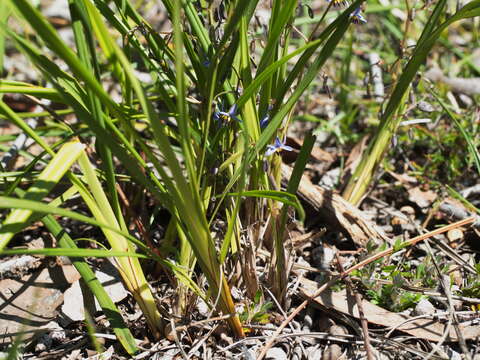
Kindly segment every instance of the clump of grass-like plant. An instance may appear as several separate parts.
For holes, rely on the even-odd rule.
[[[75,39],[74,50],[63,41],[41,13],[27,0],[8,0],[12,14],[30,26],[33,37],[17,34],[8,29],[3,33],[37,68],[45,87],[10,81],[0,81],[0,93],[14,92],[51,100],[64,106],[76,120],[68,126],[57,118],[49,119],[65,130],[65,137],[78,136],[85,144],[95,140],[88,157],[79,143],[73,142],[79,151],[47,185],[35,185],[24,194],[5,193],[2,206],[16,208],[11,214],[24,214],[9,228],[10,216],[1,228],[3,254],[11,237],[39,218],[59,241],[60,249],[46,249],[47,254],[72,256],[86,281],[92,272],[78,257],[113,256],[123,280],[142,310],[152,334],[160,336],[164,328],[152,293],[139,261],[139,257],[157,261],[176,276],[179,290],[179,312],[185,311],[188,291],[207,299],[212,309],[225,315],[235,335],[242,338],[244,332],[231,295],[226,273],[236,262],[245,263],[244,229],[248,229],[253,238],[247,240],[254,249],[258,242],[262,225],[268,227],[264,241],[271,244],[273,274],[270,285],[280,300],[284,299],[288,275],[285,269],[286,256],[283,242],[287,221],[287,206],[293,206],[301,217],[303,212],[295,193],[314,141],[312,136],[306,137],[286,191],[281,191],[280,152],[292,150],[284,142],[294,108],[344,37],[352,23],[365,21],[359,10],[363,0],[357,0],[345,7],[333,21],[327,23],[325,15],[335,2],[329,4],[310,35],[301,40],[295,38],[298,47],[291,52],[288,45],[294,39],[292,26],[297,7],[297,0],[274,1],[262,51],[254,54],[251,47],[252,34],[249,30],[258,1],[233,1],[226,3],[219,17],[212,16],[213,9],[205,2],[163,0],[173,29],[168,35],[159,34],[142,17],[129,0],[69,0],[70,12]],[[129,186],[153,199],[157,207],[168,210],[169,216],[161,251],[148,241],[148,234],[136,239],[127,231],[135,219],[125,216],[125,205],[119,197],[120,175],[128,177]],[[441,31],[454,21],[477,14],[478,4],[476,0],[440,25],[435,24],[444,5],[438,5],[419,42],[418,47],[399,82],[382,116],[382,125],[392,118],[416,71]],[[109,244],[109,250],[78,249],[48,214],[58,214],[100,226]],[[93,286],[93,291],[110,317],[116,317],[112,325],[127,351],[132,353],[136,350],[131,335],[123,325],[117,311],[99,287]],[[31,136],[52,158],[44,157],[47,170],[57,157],[46,141],[26,125],[24,120],[0,101],[1,113]],[[80,193],[84,205],[94,217],[89,218],[67,210],[69,197]],[[49,204],[44,203],[45,197],[62,178],[70,186],[69,191]],[[258,284],[243,272],[252,302],[259,303]],[[120,89],[121,102],[114,101],[99,79],[110,81]],[[226,226],[219,239],[212,236],[213,224],[219,219],[225,220]],[[137,77],[135,68],[149,72],[153,82],[144,85]],[[208,288],[193,281],[196,264],[208,282]],[[63,71],[52,58],[57,58],[69,68]],[[361,193],[350,186],[347,191],[348,197]],[[81,171],[68,171],[76,159]],[[91,164],[98,161],[98,170]]]

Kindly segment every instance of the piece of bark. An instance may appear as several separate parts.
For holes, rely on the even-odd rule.
[[[434,67],[425,73],[425,77],[432,81],[437,82],[442,82],[448,85],[454,92],[463,93],[469,95],[473,95],[480,94],[480,78],[471,78],[449,77],[445,76],[441,70]]]
[[[366,300],[362,300],[362,304],[365,317],[371,323],[395,329],[409,334],[416,337],[435,342],[440,341],[445,331],[446,324],[430,318],[417,319],[410,321],[411,317],[401,313],[394,313],[373,304]],[[345,290],[338,292],[332,292],[326,289],[321,295],[313,300],[318,305],[329,310],[335,310],[353,317],[359,320],[359,312],[353,296],[348,297]],[[300,292],[303,297],[310,298],[315,292],[318,287],[316,282],[301,277],[301,283]],[[466,325],[458,324],[464,339],[474,339],[480,337],[480,327],[473,325]],[[446,341],[454,342],[458,341],[458,338],[453,327],[452,327]]]
[[[475,215],[467,209],[465,207],[462,203],[457,200],[452,198],[449,198],[442,202],[439,208],[440,211],[453,218],[459,220]],[[477,216],[477,219],[473,225],[476,229],[480,229],[480,217]]]
[[[334,228],[338,228],[349,235],[357,246],[364,247],[370,239],[379,244],[386,242],[391,243],[392,241],[385,235],[381,229],[366,218],[362,211],[335,193],[313,184],[304,176],[303,176],[298,189],[297,194],[301,199],[305,201],[315,209],[323,219],[327,222]],[[290,178],[292,170],[288,165],[282,164],[282,177],[287,183]]]

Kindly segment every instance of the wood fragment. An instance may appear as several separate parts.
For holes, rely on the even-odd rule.
[[[472,78],[448,77],[444,75],[442,71],[438,68],[434,67],[425,73],[425,77],[429,79],[434,82],[442,82],[448,85],[454,92],[463,93],[469,95],[473,95],[480,94],[480,78]]]
[[[382,61],[379,55],[374,52],[368,53],[368,58],[371,68],[370,67],[371,79],[372,84],[373,82],[374,89],[373,93],[376,101],[380,103],[384,101],[385,94],[385,90],[383,81],[382,70],[381,66]]]
[[[432,321],[432,319],[412,319],[408,316],[404,314],[391,312],[369,302],[363,299],[362,304],[367,320],[371,323],[388,327],[396,327],[397,330],[407,333],[416,337],[436,342],[441,340],[445,329],[445,325],[439,322]],[[331,310],[335,310],[351,316],[360,320],[360,315],[356,304],[352,302],[352,298],[348,296],[345,290],[338,292],[333,292],[327,289],[323,291],[322,296],[314,297],[314,302],[324,308]],[[307,279],[301,279],[301,293],[304,298],[309,299],[318,291],[318,283]],[[459,326],[465,339],[474,339],[480,335],[480,327],[474,325],[466,326],[460,324]],[[457,342],[458,338],[455,331],[452,327],[447,337],[447,341]]]
[[[304,176],[301,181],[297,193],[300,198],[309,204],[318,212],[320,216],[334,228],[338,228],[349,235],[357,246],[364,247],[370,239],[376,243],[379,244],[386,242],[391,243],[391,241],[380,228],[367,219],[365,215],[356,207],[335,193],[318,186],[314,185]],[[282,164],[282,177],[286,182],[290,178],[292,170],[288,165]]]

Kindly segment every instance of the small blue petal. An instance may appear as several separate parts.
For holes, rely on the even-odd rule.
[[[266,155],[267,157],[271,155],[276,152],[277,148],[275,146],[271,145],[267,145],[267,149],[265,153],[265,157]]]
[[[273,145],[277,148],[281,148],[283,144],[282,143],[278,137],[276,137],[275,141],[275,145]]]
[[[263,129],[268,125],[269,119],[269,115],[266,115],[260,122],[260,128]]]
[[[287,145],[282,145],[281,148],[282,150],[287,151],[293,151],[293,148]]]
[[[353,23],[358,24],[361,22],[363,23],[367,23],[367,21],[363,15],[359,12],[361,11],[360,8],[356,8],[352,14],[351,17]]]
[[[281,142],[281,140],[277,137],[276,137],[274,145],[267,145],[267,150],[265,154],[265,156],[269,156],[273,154],[275,152],[279,150],[291,151],[294,149],[293,148]]]
[[[229,111],[228,114],[232,116],[237,114],[237,105],[235,104],[233,105],[232,106]]]

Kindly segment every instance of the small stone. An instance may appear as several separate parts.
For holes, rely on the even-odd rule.
[[[95,271],[96,278],[100,281],[110,298],[115,303],[119,302],[127,297],[128,293],[123,284],[119,279],[119,273],[111,263],[106,263],[102,268]],[[64,298],[64,302],[62,306],[62,311],[71,321],[81,321],[85,319],[84,308],[84,295],[79,280],[77,280],[65,291]],[[96,312],[101,310],[101,306],[95,297],[94,304],[90,310]]]
[[[426,299],[421,299],[418,303],[415,308],[415,314],[418,315],[426,315],[434,313],[436,310],[434,306]]]
[[[400,208],[400,212],[401,212],[406,215],[410,217],[414,217],[415,215],[415,209],[413,207],[409,206],[404,206]]]
[[[340,335],[344,335],[348,334],[348,333],[347,329],[343,326],[339,325],[333,325],[329,328],[328,333],[334,336]]]
[[[336,168],[327,172],[321,179],[319,183],[319,185],[328,189],[334,189],[337,184],[339,180],[339,178],[341,174],[341,170],[340,168]]]
[[[311,315],[310,314],[306,314],[303,320],[303,325],[302,329],[303,331],[308,330],[310,330],[313,324],[313,319]]]
[[[462,357],[460,353],[459,353],[454,350],[449,346],[449,347],[445,349],[445,351],[448,357],[448,359],[453,360],[462,360],[463,357]]]
[[[429,103],[425,101],[419,101],[417,105],[418,109],[424,112],[430,113],[436,110],[435,109],[430,103]]]
[[[467,95],[461,93],[459,94],[458,95],[459,99],[463,104],[465,108],[468,108],[472,106],[473,105],[473,101],[471,97]]]
[[[327,348],[323,353],[321,359],[324,360],[336,360],[340,358],[342,354],[342,350],[340,346],[336,344],[331,344],[331,345],[327,347]]]
[[[245,360],[255,360],[256,357],[254,351],[250,349],[247,348],[247,346],[242,346],[242,350],[243,358]],[[230,357],[226,356],[227,359],[232,358],[234,357]],[[228,353],[224,354],[227,355],[227,354]]]
[[[37,344],[36,344],[35,348],[35,352],[39,353],[47,350],[47,346],[43,340],[41,338]],[[0,355],[0,359],[4,359],[1,357]]]
[[[463,284],[463,279],[462,272],[458,269],[454,269],[450,274],[452,278],[453,282],[457,287],[461,288]]]
[[[447,237],[450,243],[455,243],[453,244],[454,246],[452,247],[456,247],[456,243],[460,241],[464,238],[464,235],[462,230],[458,228],[454,228],[456,229],[452,229],[447,232]],[[451,246],[453,245],[451,244],[450,244]]]
[[[333,260],[335,256],[335,251],[329,247],[327,246],[320,246],[318,247],[313,249],[312,252],[312,258],[315,263],[319,268],[321,270],[329,270],[330,268],[331,263]]]
[[[197,305],[197,309],[199,313],[203,316],[207,316],[209,314],[210,310],[210,309],[204,300],[200,298],[198,298]]]
[[[266,357],[266,359],[279,360],[287,360],[287,355],[281,348],[275,347],[274,348],[270,348],[267,352]]]
[[[231,289],[231,294],[234,300],[239,300],[244,298],[240,289],[234,286],[232,286]]]

